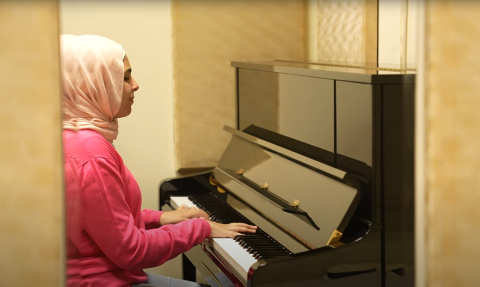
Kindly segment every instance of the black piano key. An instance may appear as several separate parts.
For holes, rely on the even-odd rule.
[[[269,247],[267,246],[259,248],[256,248],[252,246],[249,246],[247,249],[247,251],[257,251],[261,253],[261,252],[266,251],[275,251],[279,252],[284,253],[282,249],[277,247],[271,246]]]
[[[249,236],[241,237],[241,239],[242,239],[254,242],[257,241],[263,241],[268,240],[270,242],[272,241],[268,239],[265,238],[267,237],[262,236],[258,236],[252,235],[254,236]]]
[[[275,247],[257,246],[250,246],[245,249],[249,249],[252,250],[261,254],[263,254],[266,252],[275,252],[283,254],[288,254],[283,249]]]
[[[267,243],[272,244],[276,243],[266,237],[260,236],[253,236],[249,237],[246,237],[241,239],[247,242],[258,243]]]
[[[252,243],[251,242],[247,242],[247,244],[248,246],[256,249],[256,250],[267,249],[272,249],[282,251],[284,250],[284,248],[280,246],[276,245],[269,244],[268,242],[260,243],[256,242]]]
[[[263,254],[257,253],[256,255],[252,255],[254,258],[258,260],[263,259],[267,261],[271,258],[283,256],[288,255],[286,254],[269,254],[261,253]]]
[[[270,255],[279,256],[286,255],[286,253],[277,251],[275,250],[264,250],[260,251],[254,251],[258,254],[260,254],[260,255],[265,257],[266,256],[272,256]]]
[[[251,234],[237,235],[233,238],[236,241],[238,241],[244,238],[244,237],[257,236],[258,232],[258,229],[257,232],[255,234]]]

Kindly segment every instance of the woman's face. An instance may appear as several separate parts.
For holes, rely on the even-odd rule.
[[[115,118],[119,118],[128,116],[131,112],[131,108],[134,102],[134,92],[138,90],[139,86],[136,82],[131,75],[132,71],[128,57],[125,55],[123,62],[124,62],[124,76],[123,89],[122,100],[121,105],[119,110],[115,116]]]

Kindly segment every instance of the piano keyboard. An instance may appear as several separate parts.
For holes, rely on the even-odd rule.
[[[214,250],[220,254],[234,269],[246,279],[249,270],[252,265],[260,259],[268,261],[269,258],[280,256],[291,255],[291,252],[284,247],[259,228],[258,228],[255,234],[241,235],[234,238],[218,238],[208,239]],[[212,221],[225,224],[237,222],[241,222],[252,225],[255,225],[227,204],[223,203],[210,194],[199,194],[186,197],[171,197],[170,200],[171,207],[177,208],[183,204],[204,210],[210,217]]]

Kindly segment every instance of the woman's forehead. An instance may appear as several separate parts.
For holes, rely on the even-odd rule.
[[[131,66],[128,58],[126,54],[123,60],[124,66],[124,72],[131,72]]]

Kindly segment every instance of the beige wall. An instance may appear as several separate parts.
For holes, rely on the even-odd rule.
[[[158,186],[161,180],[175,175],[173,157],[173,129],[172,62],[170,1],[90,1],[60,0],[60,33],[75,34],[95,34],[107,37],[122,44],[128,55],[133,69],[133,75],[141,87],[135,95],[135,102],[130,116],[119,120],[119,135],[114,144],[138,182],[142,191],[143,199],[143,208],[158,209]]]
[[[173,2],[173,15],[175,96],[175,151],[176,167],[180,169],[192,169],[216,166],[230,138],[229,134],[223,130],[223,125],[236,126],[235,76],[234,70],[230,65],[230,61],[252,61],[281,59],[304,61],[304,1],[298,0],[281,1],[276,0],[208,1],[186,1],[178,0]]]
[[[57,3],[53,1],[0,1],[0,77],[2,81],[0,113],[0,255],[0,286],[30,286],[49,287],[64,286],[64,263],[63,192],[61,138],[61,114],[59,68]]]
[[[417,245],[417,252],[425,256],[425,285],[418,286],[444,287],[478,286],[478,268],[480,264],[480,248],[477,241],[480,236],[480,112],[480,56],[480,3],[476,1],[430,0],[426,3],[425,26],[425,58],[423,75],[424,81],[424,118],[426,131],[425,136],[425,153],[418,154],[418,160],[424,161],[422,172],[425,176],[425,186],[417,191],[422,195],[425,206],[418,210],[425,219],[423,226],[424,241]]]
[[[130,116],[119,120],[119,135],[114,144],[138,182],[142,192],[142,208],[158,209],[158,187],[161,180],[175,176],[173,137],[173,87],[172,64],[171,9],[170,1],[90,1],[60,0],[60,32],[70,34],[95,34],[107,37],[122,44],[128,55],[132,66],[133,74],[140,86],[139,91],[135,93],[135,102]],[[178,278],[181,277],[180,262],[178,258],[150,271]]]

